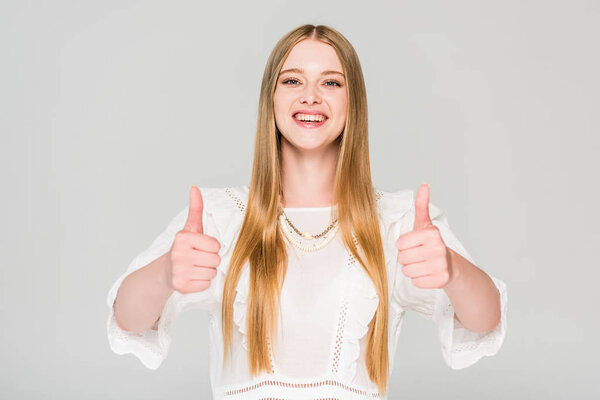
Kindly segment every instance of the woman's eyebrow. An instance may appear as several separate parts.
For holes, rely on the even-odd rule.
[[[290,69],[282,70],[280,73],[280,75],[288,72],[294,72],[304,74],[304,70],[299,68],[288,68]],[[345,78],[345,75],[341,72],[333,70],[326,70],[321,73],[321,75],[338,74]]]

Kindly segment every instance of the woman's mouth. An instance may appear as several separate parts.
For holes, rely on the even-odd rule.
[[[323,125],[328,119],[327,117],[321,114],[309,114],[297,113],[292,116],[297,125],[301,127],[310,129],[313,128],[317,128]]]

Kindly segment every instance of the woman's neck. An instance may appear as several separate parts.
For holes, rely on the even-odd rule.
[[[284,207],[322,207],[332,205],[336,162],[337,162],[337,148],[331,146],[325,150],[309,152],[302,152],[288,144],[282,144],[282,170],[281,175]]]

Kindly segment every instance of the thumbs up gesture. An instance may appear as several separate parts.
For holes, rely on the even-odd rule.
[[[221,246],[217,239],[204,234],[202,221],[203,203],[201,192],[196,186],[192,186],[190,193],[190,200],[188,216],[183,229],[177,233],[167,258],[168,260],[166,271],[167,276],[166,280],[172,289],[178,291],[183,294],[204,291],[210,286],[211,279],[215,277],[217,273],[216,267],[220,264],[221,257],[217,254]]]
[[[397,261],[403,265],[402,270],[403,274],[410,278],[415,286],[421,288],[444,288],[453,276],[450,259],[450,252],[443,241],[439,229],[432,222],[429,215],[429,185],[425,183],[419,187],[415,201],[415,217],[413,230],[403,234],[397,239],[396,244],[399,251]]]

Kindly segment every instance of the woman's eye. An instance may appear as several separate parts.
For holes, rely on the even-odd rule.
[[[335,81],[328,81],[326,82],[326,86],[336,86],[341,87],[341,84],[339,82]],[[334,84],[332,85],[327,85],[329,83]]]
[[[288,78],[284,80],[281,83],[285,85],[289,84],[290,85],[296,85],[300,83],[299,80],[292,78]],[[331,80],[332,81],[328,81],[324,82],[325,86],[334,87],[340,87],[342,86],[339,82]]]

